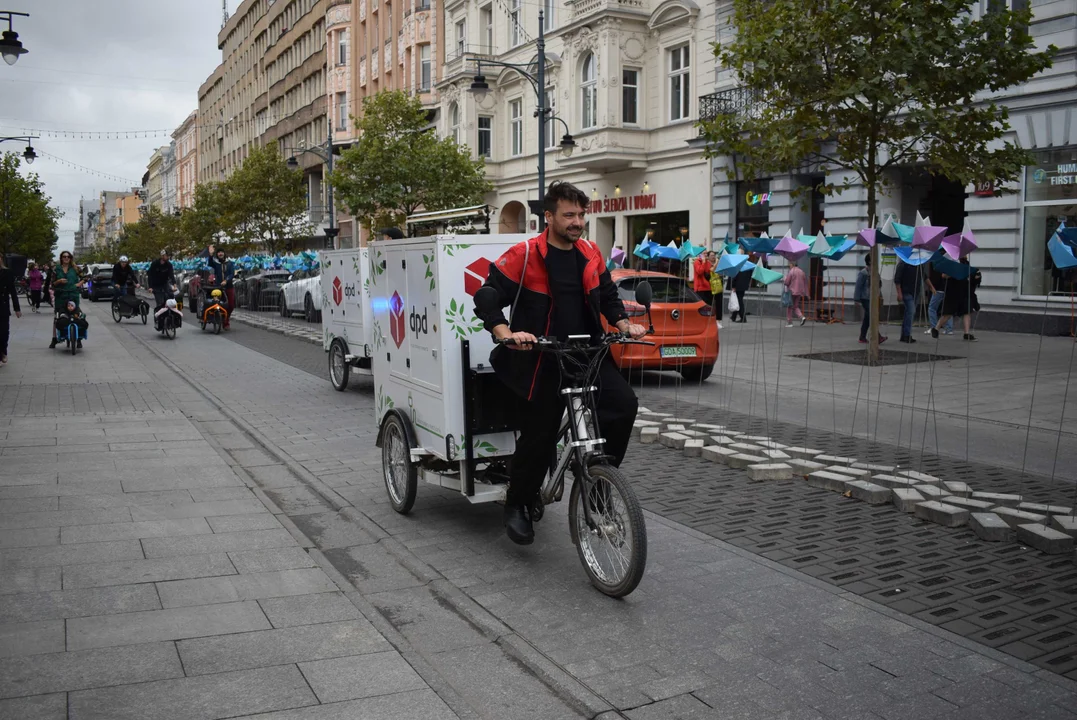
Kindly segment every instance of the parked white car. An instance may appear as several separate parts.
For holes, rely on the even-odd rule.
[[[292,274],[288,281],[281,289],[279,306],[281,317],[288,317],[295,313],[301,313],[307,322],[320,322],[324,299],[319,277],[319,269],[299,270]]]

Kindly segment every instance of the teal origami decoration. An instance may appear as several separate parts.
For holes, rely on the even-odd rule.
[[[773,253],[778,243],[778,239],[768,237],[750,238],[742,237],[737,239],[741,247],[747,252],[762,254],[768,254]]]
[[[651,259],[651,248],[658,245],[650,240],[644,240],[643,242],[639,243],[633,251],[633,255],[642,259],[647,260]]]
[[[934,258],[936,251],[927,250],[910,246],[903,246],[895,249],[895,253],[901,258],[902,262],[912,266],[918,266],[930,261]]]
[[[756,265],[748,261],[748,256],[743,254],[729,254],[727,253],[720,258],[716,271],[720,274],[731,277],[743,271],[755,269]]]
[[[913,243],[915,235],[915,227],[894,222],[892,225],[897,235],[898,240],[903,243],[911,245]]]
[[[962,263],[947,257],[942,252],[936,252],[931,261],[933,267],[940,272],[949,277],[958,280],[965,280],[978,270],[967,263]]]
[[[783,277],[782,273],[777,271],[771,270],[762,266],[762,264],[757,264],[752,272],[752,279],[762,284],[767,285],[782,279]]]
[[[1065,269],[1077,267],[1077,255],[1074,250],[1077,246],[1077,228],[1069,228],[1062,222],[1059,227],[1048,242],[1048,250],[1055,266],[1059,269]]]
[[[678,250],[678,258],[683,261],[688,259],[697,257],[705,252],[705,248],[701,246],[696,246],[689,240],[684,240]]]

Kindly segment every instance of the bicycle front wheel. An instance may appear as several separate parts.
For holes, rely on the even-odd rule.
[[[618,468],[600,464],[590,468],[590,481],[578,477],[574,483],[570,497],[569,520],[573,541],[576,545],[580,559],[593,585],[606,595],[617,598],[626,596],[636,588],[643,576],[646,564],[647,542],[646,529],[642,509],[630,485]],[[584,508],[584,502],[589,507],[590,523]]]

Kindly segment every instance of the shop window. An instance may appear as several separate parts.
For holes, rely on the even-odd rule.
[[[1025,295],[1042,296],[1050,294],[1070,294],[1077,290],[1077,272],[1060,270],[1054,266],[1046,245],[1061,222],[1069,226],[1077,225],[1077,147],[1068,147],[1036,153],[1034,165],[1026,167],[1024,181],[1024,205],[1021,279],[1021,293]]]
[[[770,180],[747,182],[742,181],[737,183],[737,203],[736,226],[738,237],[757,237],[763,232],[769,230],[770,188]]]

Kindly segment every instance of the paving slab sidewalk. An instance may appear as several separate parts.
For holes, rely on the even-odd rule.
[[[350,598],[351,586],[325,571],[308,551],[310,543],[218,447],[251,447],[214,407],[179,381],[162,381],[149,353],[133,353],[118,340],[126,330],[114,327],[99,306],[90,306],[91,330],[84,351],[75,357],[47,349],[49,315],[28,315],[14,321],[10,362],[0,372],[0,719],[9,720],[260,717],[264,720],[350,718],[454,718],[458,717],[393,643]]]
[[[469,674],[487,670],[486,658],[464,643],[470,624],[493,630],[503,642],[519,642],[537,651],[549,672],[560,672],[628,717],[750,718],[755,717],[856,718],[960,717],[1007,718],[1024,715],[1060,718],[1074,717],[1076,684],[740,550],[678,524],[649,516],[650,557],[647,574],[637,591],[619,603],[600,595],[587,584],[567,532],[564,506],[550,507],[534,546],[520,549],[505,540],[498,506],[473,506],[449,492],[422,486],[412,515],[396,515],[386,501],[373,421],[374,397],[365,384],[360,391],[336,393],[326,381],[244,347],[196,337],[168,349],[170,363],[212,397],[264,447],[259,453],[279,464],[254,466],[249,473],[376,609],[389,618],[454,681],[465,682]],[[431,587],[442,592],[444,615],[413,609]],[[520,712],[519,701],[495,693],[483,698],[490,706]],[[211,347],[219,362],[210,368],[202,361]]]

